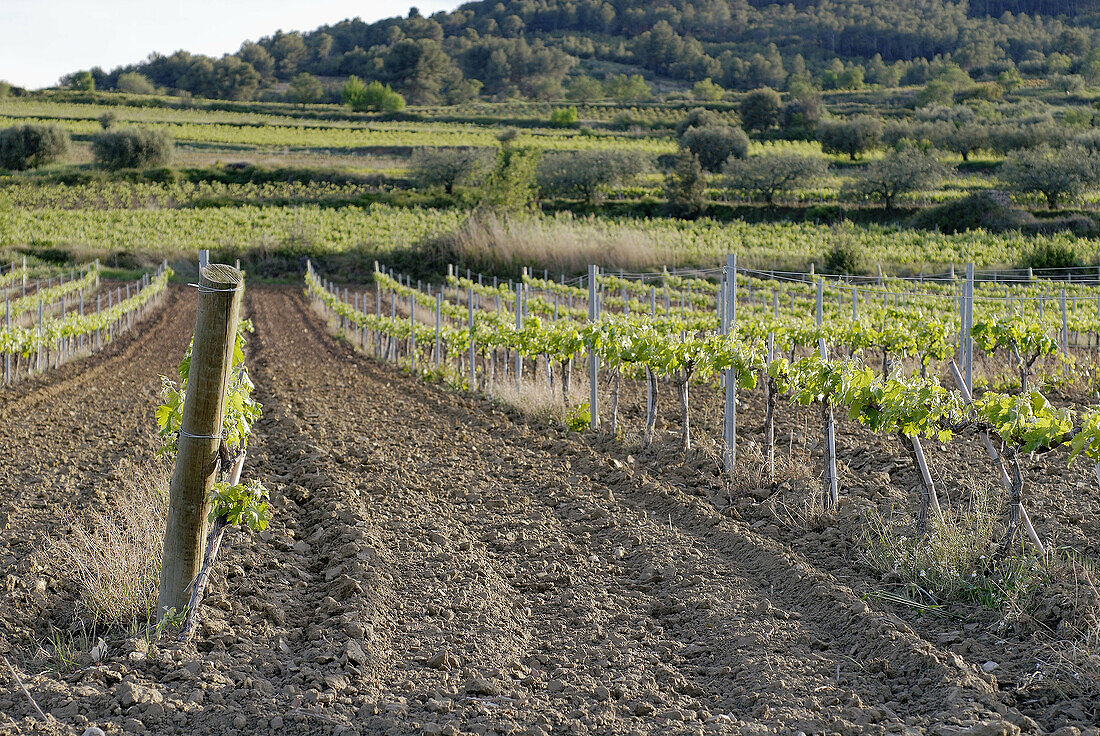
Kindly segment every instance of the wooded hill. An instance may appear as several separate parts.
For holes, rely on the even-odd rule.
[[[471,3],[426,17],[413,8],[407,15],[369,23],[353,18],[307,32],[279,32],[255,42],[245,42],[236,53],[217,59],[179,51],[108,72],[98,69],[64,78],[64,85],[133,91],[182,91],[205,97],[232,99],[272,98],[285,93],[286,83],[305,73],[326,83],[311,93],[318,101],[335,96],[337,82],[349,76],[391,84],[411,104],[455,104],[476,99],[644,98],[654,86],[659,90],[685,89],[706,78],[726,90],[746,90],[766,86],[782,90],[796,80],[826,89],[925,83],[943,60],[953,61],[977,79],[990,78],[1011,69],[1026,77],[1080,74],[1090,83],[1100,79],[1100,3],[1047,0],[976,0],[972,3],[935,0],[797,0],[781,3],[740,0],[497,0]],[[649,86],[623,83],[636,73],[644,76]]]

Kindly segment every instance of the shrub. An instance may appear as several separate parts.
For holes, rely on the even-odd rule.
[[[118,119],[116,113],[112,110],[104,113],[98,118],[98,122],[103,130],[107,130],[111,128],[116,124]]]
[[[567,107],[557,108],[551,111],[550,122],[551,126],[566,128],[576,127],[578,120],[578,111],[575,105]]]
[[[725,91],[721,86],[713,82],[711,78],[708,77],[693,84],[693,95],[696,99],[704,101],[719,101],[724,97]]]
[[[673,172],[666,177],[665,191],[669,207],[673,214],[683,217],[694,217],[702,214],[706,207],[704,174],[699,159],[690,149],[685,148],[677,155]]]
[[[863,259],[856,242],[842,231],[836,234],[836,238],[825,255],[823,263],[823,272],[835,274],[860,274],[863,269]]]
[[[130,168],[150,168],[166,166],[170,163],[173,151],[173,143],[164,131],[139,128],[127,128],[118,130],[110,130],[99,133],[92,139],[92,153],[97,164],[111,170]]]
[[[535,171],[540,190],[545,196],[578,197],[590,204],[598,200],[607,188],[629,182],[651,167],[646,157],[636,152],[628,151],[596,150],[588,151],[555,151],[544,155]]]
[[[680,141],[682,147],[688,150],[697,157],[701,166],[706,170],[712,172],[718,172],[730,157],[743,158],[748,154],[749,138],[742,129],[729,126],[713,126],[715,127],[690,128],[685,132]]]
[[[724,170],[729,188],[743,190],[752,193],[769,205],[773,205],[776,197],[787,193],[797,188],[807,186],[823,177],[827,170],[827,165],[822,159],[794,154],[773,154],[749,157],[742,159],[732,158],[727,161]]]
[[[1020,266],[1024,268],[1043,269],[1068,269],[1082,266],[1083,262],[1071,244],[1063,241],[1047,240],[1039,242],[1029,250],[1024,253]]]
[[[56,161],[68,151],[70,142],[67,132],[55,125],[46,125],[31,124],[11,127],[0,131],[0,168],[12,170],[25,170],[38,167]]]
[[[676,134],[679,139],[689,128],[715,127],[729,124],[719,113],[700,107],[696,107],[689,111],[685,117],[677,123],[676,130]]]
[[[1020,230],[1035,223],[1035,218],[1031,214],[1013,206],[1007,196],[999,192],[982,191],[971,194],[965,198],[949,202],[923,210],[913,218],[912,223],[914,227],[948,233],[957,233],[969,230],[984,230],[990,232],[1002,232],[1012,230]]]
[[[1039,193],[1045,198],[1049,209],[1055,209],[1063,199],[1078,197],[1088,188],[1100,181],[1100,157],[1080,145],[1072,145],[1062,149],[1056,149],[1046,146],[1031,150],[1016,151],[1008,156],[1000,171],[1000,177],[1012,191],[1020,193]]]
[[[477,185],[483,182],[493,165],[494,157],[492,150],[480,148],[454,149],[419,148],[414,151],[410,163],[410,174],[417,185],[423,187],[442,186],[447,194],[453,194],[455,185]]]
[[[749,130],[764,131],[777,126],[780,118],[781,102],[780,94],[771,89],[766,87],[749,92],[742,101],[740,107],[740,115],[744,126]]]
[[[851,160],[855,160],[863,153],[871,150],[879,145],[883,132],[883,124],[881,120],[868,116],[857,116],[847,120],[827,120],[819,124],[817,131],[823,150],[828,153],[848,155]]]
[[[351,75],[345,83],[342,89],[342,101],[356,111],[396,112],[405,108],[405,99],[390,87],[376,80],[365,85],[358,77]]]
[[[127,72],[119,75],[116,86],[118,90],[125,93],[150,95],[155,93],[155,88],[149,78],[142,74],[137,72]]]

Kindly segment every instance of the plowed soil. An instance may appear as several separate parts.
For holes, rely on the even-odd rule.
[[[168,374],[186,346],[193,320],[193,294],[177,288],[146,324],[97,355],[0,394],[0,648],[50,719],[40,720],[5,670],[0,672],[0,734],[81,732],[92,723],[108,733],[498,734],[925,733],[953,734],[1078,733],[1097,718],[1095,703],[1067,698],[1060,709],[1020,709],[1014,694],[981,668],[985,656],[959,654],[941,634],[959,623],[906,622],[892,609],[864,599],[867,579],[852,571],[845,545],[816,533],[816,544],[774,530],[707,497],[680,474],[636,459],[615,443],[534,425],[486,402],[422,383],[364,357],[330,335],[297,288],[249,287],[245,309],[256,325],[249,358],[263,414],[245,472],[271,487],[275,516],[267,532],[229,534],[193,647],[161,646],[145,655],[136,641],[112,640],[105,662],[61,672],[43,671],[35,654],[53,629],[72,625],[72,590],[31,558],[45,536],[59,533],[61,510],[87,511],[108,502],[112,474],[121,458],[150,455],[155,447],[152,414],[161,374]]]

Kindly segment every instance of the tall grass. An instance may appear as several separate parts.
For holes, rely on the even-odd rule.
[[[158,463],[142,466],[123,461],[117,470],[121,479],[110,492],[108,506],[85,517],[70,516],[66,535],[48,539],[45,547],[46,563],[58,567],[59,576],[75,585],[78,596],[78,616],[89,619],[92,626],[128,626],[137,621],[149,620],[155,610],[161,563],[168,495],[167,491],[168,473],[166,466]]]
[[[547,270],[552,274],[576,275],[585,273],[590,263],[605,269],[637,272],[658,270],[663,266],[679,266],[684,252],[678,253],[660,240],[657,233],[630,227],[608,227],[608,223],[592,219],[561,216],[553,218],[478,212],[442,239],[442,248],[455,262],[473,270],[507,276],[518,276],[526,265],[537,271]]]

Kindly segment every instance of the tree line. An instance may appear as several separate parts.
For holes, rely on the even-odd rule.
[[[616,92],[597,88],[583,78],[594,61],[622,64],[691,86],[705,82],[721,90],[749,90],[764,86],[784,90],[802,86],[856,90],[865,85],[924,84],[934,77],[938,66],[948,62],[977,77],[992,79],[1002,74],[1075,77],[1100,82],[1100,35],[1094,15],[1068,15],[1063,5],[1039,2],[971,4],[914,0],[842,0],[826,3],[754,3],[675,0],[658,4],[624,0],[505,0],[473,3],[426,17],[414,9],[406,16],[369,23],[354,18],[303,33],[279,31],[218,59],[180,51],[109,71],[96,68],[66,76],[64,85],[141,92],[164,88],[207,97],[240,100],[276,94],[274,90],[304,74],[323,79],[356,78],[388,84],[411,104],[457,104],[479,98],[559,99],[571,90],[575,99]],[[339,86],[322,89],[321,99],[339,101]],[[648,93],[636,87],[634,100]]]

